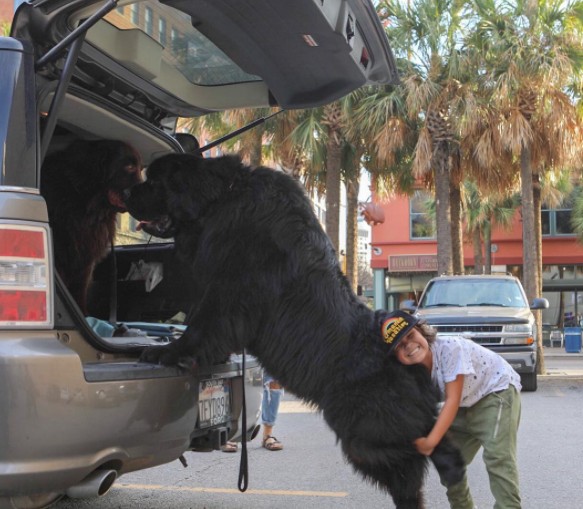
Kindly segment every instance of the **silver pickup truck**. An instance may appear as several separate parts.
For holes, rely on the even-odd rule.
[[[478,343],[500,354],[520,374],[523,391],[537,391],[537,347],[536,329],[531,309],[548,309],[548,301],[543,298],[534,299],[530,307],[520,281],[515,277],[508,275],[458,275],[435,277],[428,282],[417,304],[413,301],[404,301],[401,305],[401,309],[414,313],[425,320],[437,330],[438,335],[458,335]]]
[[[21,4],[15,15],[9,37],[0,37],[0,382],[0,508],[42,509],[62,497],[90,497],[105,494],[119,475],[180,459],[189,452],[218,450],[227,440],[251,439],[258,430],[262,388],[257,382],[258,361],[237,351],[222,364],[182,370],[138,361],[144,347],[172,341],[184,332],[184,319],[196,297],[188,283],[187,270],[175,257],[172,239],[158,243],[136,232],[136,224],[125,214],[119,214],[117,241],[109,256],[94,270],[85,314],[56,272],[52,230],[45,200],[39,192],[43,160],[77,140],[120,140],[137,149],[145,166],[160,155],[191,150],[177,136],[177,119],[237,108],[310,108],[329,103],[366,84],[395,82],[396,69],[384,31],[370,0],[262,0],[251,2],[204,0],[133,1],[101,0],[32,0]],[[128,334],[117,337],[101,333],[109,327],[124,328]],[[242,405],[243,390],[246,394],[246,413]]]

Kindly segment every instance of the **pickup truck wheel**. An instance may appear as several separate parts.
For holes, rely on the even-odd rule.
[[[49,507],[65,496],[58,493],[46,493],[44,494],[40,494],[27,496],[9,497],[0,497],[0,509],[44,509]]]
[[[537,390],[538,382],[537,375],[536,371],[532,373],[524,373],[520,375],[521,377],[522,390],[525,392],[533,392]]]

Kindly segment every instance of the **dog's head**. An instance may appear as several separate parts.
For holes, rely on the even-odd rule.
[[[43,176],[45,185],[54,178],[54,182],[66,182],[72,192],[91,206],[98,207],[102,210],[107,207],[120,212],[126,212],[123,196],[124,190],[142,182],[141,174],[142,166],[140,156],[134,148],[125,142],[114,140],[76,140],[65,149],[48,157],[43,167]]]
[[[173,236],[181,224],[199,220],[209,204],[217,200],[234,181],[241,166],[240,158],[233,156],[228,156],[212,159],[207,159],[187,154],[171,154],[155,160],[146,170],[146,181],[125,192],[125,204],[131,215],[142,222],[140,227],[149,233],[158,237],[167,238]]]
[[[107,190],[107,197],[110,204],[120,212],[125,212],[126,208],[123,196],[126,190],[142,182],[141,170],[142,170],[141,158],[135,149],[124,142],[103,140],[105,141],[97,142],[101,144],[103,162],[101,167],[102,171],[102,180]]]

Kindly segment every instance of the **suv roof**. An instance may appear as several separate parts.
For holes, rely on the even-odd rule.
[[[462,275],[442,275],[431,279],[431,281],[440,280],[467,279],[490,279],[494,278],[501,279],[517,279],[516,277],[510,274],[466,274]]]

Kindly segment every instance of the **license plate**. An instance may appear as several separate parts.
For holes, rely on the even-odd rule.
[[[198,404],[199,414],[199,427],[202,428],[213,426],[229,421],[231,416],[230,385],[229,380],[221,379],[214,379],[201,381],[199,387],[199,400]]]

